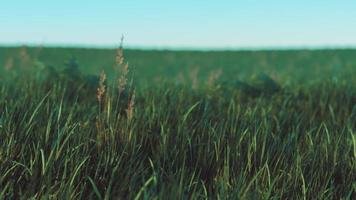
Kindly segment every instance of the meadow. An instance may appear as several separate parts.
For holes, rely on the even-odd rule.
[[[356,50],[348,49],[332,50],[206,51],[139,50],[31,47],[1,47],[0,55],[0,199],[354,199],[356,189]]]

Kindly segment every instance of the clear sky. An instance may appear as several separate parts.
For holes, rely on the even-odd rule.
[[[77,0],[0,0],[0,44],[13,44],[74,45],[98,45],[111,46],[119,44],[121,35],[125,35],[125,46],[140,47],[210,48],[289,47],[317,47],[356,46],[356,0],[236,0],[232,1],[224,0],[177,0],[173,1],[165,0]]]

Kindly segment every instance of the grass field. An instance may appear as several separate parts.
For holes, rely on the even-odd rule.
[[[355,197],[356,183],[356,50],[327,50],[253,51],[157,51],[125,50],[123,63],[119,50],[59,48],[7,48],[0,49],[0,199],[219,199],[351,199]]]

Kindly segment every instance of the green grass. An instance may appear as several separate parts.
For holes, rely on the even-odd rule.
[[[117,85],[113,80],[121,74],[112,70],[115,58],[115,50],[106,50],[46,48],[39,52],[34,48],[27,49],[30,60],[26,61],[17,48],[0,48],[0,63],[6,67],[10,57],[14,63],[9,70],[0,68],[0,199],[117,199],[290,199],[352,199],[356,188],[356,105],[356,50],[306,51],[208,52],[141,51],[127,50],[125,55],[131,70],[127,78],[133,81],[122,94],[117,93]],[[105,102],[99,105],[96,98],[96,84],[92,84],[87,74],[98,74],[103,68],[108,75]],[[67,74],[63,63],[74,54],[82,73],[74,71],[74,62],[68,64],[73,73]],[[133,117],[128,119],[126,111],[134,88],[136,92]],[[212,74],[220,69],[222,73],[216,80],[208,81]],[[52,65],[55,71],[50,71],[47,65]]]

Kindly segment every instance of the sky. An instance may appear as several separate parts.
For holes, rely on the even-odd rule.
[[[232,1],[224,0],[177,0],[173,1],[165,0],[107,0],[103,1],[93,0],[62,0],[58,1],[50,0],[0,0],[0,44],[23,44],[73,46],[117,46],[123,34],[125,46],[144,48],[262,48],[279,47],[283,48],[294,47],[356,47],[356,0],[236,0]]]

